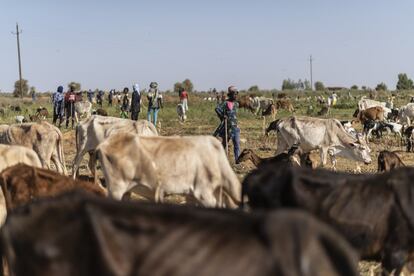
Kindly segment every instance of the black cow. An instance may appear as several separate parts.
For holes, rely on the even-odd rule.
[[[215,275],[278,275],[295,276],[338,275],[349,276],[358,275],[356,268],[357,258],[348,243],[331,229],[304,213],[290,211],[250,214],[232,210],[198,208],[194,207],[117,202],[72,192],[56,198],[36,202],[14,210],[1,230],[1,246],[13,276],[86,275],[198,275],[204,276]]]
[[[363,259],[373,259],[381,262],[386,271],[395,271],[397,276],[405,264],[410,261],[414,252],[414,168],[402,168],[387,173],[375,175],[352,175],[344,173],[337,173],[325,170],[311,170],[307,168],[277,165],[270,163],[264,164],[247,176],[243,183],[243,190],[248,190],[249,204],[252,209],[295,208],[308,211],[333,226],[346,237],[349,242],[357,249]]]

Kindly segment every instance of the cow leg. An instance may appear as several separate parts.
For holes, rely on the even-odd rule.
[[[322,167],[325,167],[327,163],[328,149],[326,148],[321,148],[320,151],[320,155]]]
[[[72,173],[73,179],[76,179],[76,175],[77,175],[80,163],[83,157],[86,153],[86,151],[82,150],[81,152],[77,153],[73,162],[72,169]]]
[[[336,167],[337,161],[335,156],[333,150],[329,149],[331,150],[328,150],[328,153],[331,159],[332,170],[336,171]]]
[[[117,181],[116,185],[112,185],[115,183],[107,183],[108,191],[109,196],[117,200],[122,200],[125,193],[129,191],[128,187],[130,186],[128,184],[123,182],[124,181]]]
[[[97,161],[95,151],[90,151],[88,152],[89,156],[88,167],[92,175],[95,175],[96,165]]]

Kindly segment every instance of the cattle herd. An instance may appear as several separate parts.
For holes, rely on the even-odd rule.
[[[264,117],[272,114],[273,120],[265,130],[266,136],[275,131],[277,139],[277,150],[274,156],[263,159],[250,149],[244,149],[236,162],[252,161],[256,167],[240,182],[220,141],[212,136],[161,136],[154,125],[144,120],[137,121],[91,114],[91,106],[77,106],[79,121],[75,129],[75,154],[69,176],[66,167],[61,130],[44,120],[45,111],[38,110],[36,122],[0,126],[0,251],[3,262],[1,269],[3,275],[273,275],[293,276],[340,275],[346,276],[359,275],[358,262],[362,260],[380,262],[383,275],[398,275],[410,270],[414,257],[414,181],[414,168],[407,167],[396,152],[382,150],[378,156],[378,174],[359,174],[361,165],[372,163],[371,139],[387,134],[396,136],[399,144],[407,144],[407,152],[413,149],[414,133],[411,123],[414,119],[414,103],[395,109],[390,104],[362,98],[359,102],[352,121],[291,115],[275,120],[276,112],[282,108],[294,113],[295,109],[287,97],[272,99],[245,96],[240,98],[240,106]],[[337,156],[355,161],[355,173],[336,172]],[[89,155],[89,176],[79,175],[80,165],[85,154]],[[183,204],[165,204],[167,196],[181,196]],[[331,169],[321,168],[326,166],[330,159]],[[132,200],[136,195],[146,200]]]

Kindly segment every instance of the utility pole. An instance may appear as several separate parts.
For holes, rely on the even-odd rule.
[[[18,54],[19,72],[19,79],[20,97],[23,98],[23,90],[22,75],[21,62],[20,45],[20,41],[19,37],[22,32],[23,31],[19,31],[19,27],[17,22],[16,25],[16,33],[13,32],[11,33],[17,36],[17,46]]]
[[[313,70],[312,65],[313,59],[311,54],[309,59],[310,63],[310,77],[311,87],[311,91],[313,91]]]

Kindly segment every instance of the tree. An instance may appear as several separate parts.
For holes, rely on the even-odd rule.
[[[283,80],[282,86],[282,90],[292,90],[296,89],[296,85],[295,81],[294,81],[290,79],[287,79]]]
[[[27,95],[29,91],[29,88],[28,81],[24,79],[22,79],[22,90],[24,91],[20,91],[20,80],[17,80],[14,85],[14,89],[13,93],[14,97],[20,97],[22,95]]]
[[[258,92],[259,91],[259,87],[256,85],[251,86],[248,90],[250,92]]]
[[[398,75],[398,81],[396,87],[399,90],[408,90],[413,88],[413,80],[409,78],[408,77],[406,73],[401,73],[399,74]]]
[[[379,83],[376,87],[375,90],[380,91],[387,91],[387,85],[384,83],[383,82]]]
[[[174,85],[174,92],[177,93],[179,92],[182,87],[182,83],[178,82],[177,81]]]
[[[315,84],[315,90],[317,91],[321,91],[325,90],[325,88],[324,84],[320,81],[316,81]]]
[[[351,90],[358,90],[358,86],[356,85],[352,85],[351,88]]]
[[[193,82],[192,84],[191,80],[187,79],[183,81],[182,86],[186,91],[190,93],[191,92],[193,92],[193,87],[194,89]]]
[[[81,84],[73,81],[69,83],[68,86],[69,89],[73,86],[75,90],[76,91],[80,91],[81,89]]]
[[[304,89],[307,90],[312,90],[312,85],[311,87],[310,81],[305,79],[304,84]]]

